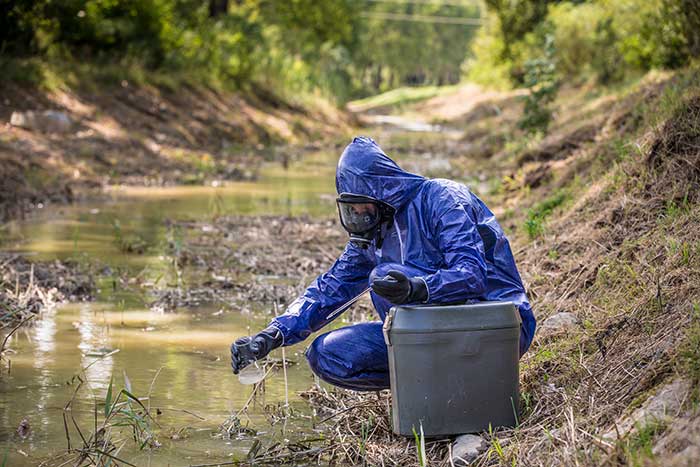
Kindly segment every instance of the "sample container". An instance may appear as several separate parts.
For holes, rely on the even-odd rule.
[[[521,320],[516,308],[512,302],[481,302],[474,304],[438,306],[410,305],[393,307],[386,318],[383,329],[388,351],[392,397],[392,416],[394,433],[413,437],[413,428],[419,433],[421,424],[426,437],[478,432],[498,427],[516,426],[519,406],[519,343]]]

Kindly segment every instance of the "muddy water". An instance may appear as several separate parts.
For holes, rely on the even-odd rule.
[[[0,379],[0,467],[6,454],[8,465],[36,465],[49,458],[47,465],[61,465],[53,456],[66,449],[62,410],[76,393],[70,414],[86,435],[93,431],[95,406],[101,412],[111,377],[117,390],[125,386],[127,377],[133,393],[149,404],[161,428],[155,429],[161,448],[139,450],[126,429],[114,433],[113,439],[125,442],[119,456],[136,465],[181,466],[221,462],[245,456],[256,437],[249,433],[228,441],[217,435],[221,423],[244,407],[251,394],[251,387],[240,384],[229,368],[228,346],[234,338],[262,328],[270,318],[269,304],[248,304],[244,310],[213,304],[166,314],[150,309],[143,288],[115,285],[114,277],[137,277],[147,288],[174,283],[174,274],[166,250],[172,240],[168,220],[204,220],[231,214],[266,214],[334,216],[335,207],[334,171],[338,153],[321,152],[308,155],[284,168],[278,164],[265,165],[257,181],[211,186],[186,186],[159,188],[111,188],[107,200],[73,206],[44,208],[28,220],[0,227],[0,249],[41,259],[70,258],[93,265],[99,290],[95,302],[66,304],[44,314],[33,326],[19,331],[10,342],[11,371],[3,362]],[[274,369],[266,380],[264,396],[239,417],[265,443],[314,437],[312,413],[298,393],[314,383],[300,346],[289,348],[286,357],[295,364],[288,368],[286,388],[283,373]],[[435,158],[415,151],[423,143],[448,136],[445,131],[425,124],[409,125],[383,121],[381,133],[392,137],[376,138],[406,167],[422,173],[421,162]],[[287,396],[294,415],[285,423],[271,424],[263,406],[283,403]],[[23,419],[29,421],[29,435],[23,439],[16,432]],[[77,430],[71,429],[72,444],[80,444]],[[279,349],[272,356],[281,359]],[[78,387],[80,373],[84,382]]]
[[[7,454],[7,465],[35,465],[67,447],[63,421],[63,408],[78,390],[70,413],[86,435],[92,432],[95,406],[101,413],[111,377],[117,390],[125,386],[127,377],[133,394],[146,398],[161,428],[156,430],[161,448],[140,450],[130,438],[126,428],[114,436],[126,442],[119,456],[137,465],[186,465],[231,460],[232,455],[244,458],[255,437],[251,434],[229,441],[216,436],[219,425],[245,405],[253,387],[241,385],[229,369],[228,346],[234,338],[262,328],[270,318],[264,304],[250,304],[251,312],[244,313],[214,304],[166,314],[151,310],[143,291],[114,288],[110,277],[115,271],[141,277],[148,283],[168,282],[169,264],[164,254],[168,238],[167,220],[204,219],[226,214],[277,214],[327,216],[335,212],[333,176],[337,154],[319,152],[285,168],[272,164],[264,168],[258,181],[212,187],[112,188],[108,201],[67,207],[44,209],[27,221],[8,224],[2,232],[2,248],[39,259],[74,258],[97,266],[100,289],[96,302],[67,304],[43,315],[34,326],[19,331],[10,342],[11,369],[3,364],[0,380],[0,466]],[[310,387],[314,380],[299,347],[288,349],[287,358],[298,364],[289,366],[287,388],[282,372],[274,369],[266,379],[264,395],[240,419],[265,439],[293,440],[313,433],[308,407],[296,393]],[[270,425],[262,406],[284,402],[286,393],[295,415],[287,424]],[[29,422],[29,436],[23,439],[16,432],[23,418]],[[137,245],[140,252],[124,252],[123,242]],[[71,441],[79,444],[79,434],[72,428]],[[84,383],[78,387],[80,370]]]

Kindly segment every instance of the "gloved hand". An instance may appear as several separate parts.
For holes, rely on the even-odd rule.
[[[234,374],[238,374],[241,370],[253,362],[261,359],[268,355],[271,351],[279,347],[283,344],[283,337],[280,331],[276,327],[270,326],[256,335],[239,338],[231,345],[231,364]]]
[[[428,297],[428,293],[426,285],[424,281],[418,278],[410,278],[400,271],[390,270],[384,278],[372,280],[371,286],[373,291],[393,304],[403,304],[413,302],[424,302]]]

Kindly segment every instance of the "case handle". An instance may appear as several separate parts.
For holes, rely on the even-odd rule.
[[[392,326],[394,317],[396,312],[396,307],[391,307],[387,316],[384,321],[382,329],[385,342],[387,346],[391,346],[391,339],[389,334]]]

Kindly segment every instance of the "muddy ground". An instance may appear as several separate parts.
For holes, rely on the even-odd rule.
[[[246,94],[187,85],[178,90],[123,81],[117,84],[102,86],[98,93],[92,85],[81,89],[62,86],[52,90],[0,81],[0,207],[0,220],[15,217],[39,204],[68,202],[87,196],[96,197],[105,185],[122,184],[141,185],[198,184],[231,180],[254,179],[260,162],[272,159],[284,162],[316,147],[319,141],[348,133],[353,120],[350,114],[339,111],[322,101],[311,104],[294,104],[263,89],[255,88]],[[70,127],[60,130],[41,121],[27,127],[10,124],[12,114],[27,112],[57,111],[70,122]]]
[[[699,83],[696,69],[669,75],[652,74],[623,90],[565,89],[556,104],[555,123],[547,136],[527,136],[516,130],[521,105],[515,94],[495,94],[457,110],[444,96],[415,105],[413,112],[431,112],[434,120],[457,131],[451,135],[388,135],[381,144],[390,155],[407,158],[409,169],[463,180],[488,202],[509,234],[514,252],[540,325],[565,312],[573,316],[570,326],[539,332],[529,353],[521,360],[522,400],[520,427],[483,434],[485,446],[473,465],[696,465],[700,419],[697,388],[700,351],[700,240],[697,233],[700,221]],[[167,253],[178,267],[197,272],[173,288],[158,291],[152,305],[173,312],[180,306],[212,300],[243,306],[253,301],[268,304],[270,315],[283,308],[317,275],[331,265],[347,240],[336,220],[278,217],[218,217],[206,222],[177,222],[185,237]],[[390,434],[386,393],[370,395],[314,389],[305,395],[326,419],[321,425],[325,436],[304,445],[260,445],[250,457],[264,463],[330,462],[372,465],[418,465],[414,442]],[[426,450],[430,465],[451,466],[448,441],[427,441]],[[675,387],[673,411],[656,411],[653,418],[646,415],[670,389]],[[351,322],[371,318],[371,306],[365,302],[346,318]]]

